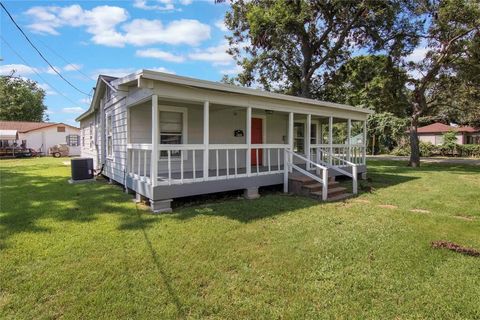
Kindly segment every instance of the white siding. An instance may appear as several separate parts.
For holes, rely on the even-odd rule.
[[[126,160],[127,130],[127,113],[125,99],[122,99],[113,103],[107,103],[105,106],[105,120],[108,114],[112,116],[112,131],[113,151],[111,156],[106,156],[105,161],[104,174],[110,178],[118,182],[123,184],[125,180]],[[105,139],[105,133],[103,129],[103,133],[99,139]]]
[[[95,139],[97,132],[95,125],[95,115],[92,115],[85,118],[80,122],[81,140],[81,157],[94,158],[94,168],[99,168],[99,165],[97,155],[97,151],[98,145],[95,143]],[[94,142],[91,146],[90,141]]]
[[[47,155],[48,155],[48,150],[55,145],[60,144],[66,144],[66,137],[69,135],[80,135],[80,129],[72,127],[61,124],[51,126],[44,128],[35,130],[30,132],[19,134],[19,140],[27,140],[27,147],[35,150],[40,151]],[[76,156],[80,155],[80,147],[69,147],[69,156]],[[57,127],[64,127],[66,132],[57,132]]]

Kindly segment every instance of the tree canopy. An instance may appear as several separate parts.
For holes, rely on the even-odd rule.
[[[0,76],[0,98],[1,102],[0,115],[0,120],[15,121],[41,121],[46,120],[45,112],[47,108],[44,104],[45,91],[39,87],[37,83],[31,80],[10,76]]]
[[[410,33],[416,27],[400,14],[403,10],[404,2],[395,0],[375,1],[371,0],[355,1],[334,0],[330,1],[302,1],[280,0],[276,1],[260,0],[237,0],[231,2],[231,9],[226,13],[225,22],[232,33],[228,38],[230,46],[230,52],[243,69],[237,80],[243,85],[251,86],[254,82],[267,90],[280,91],[289,94],[307,97],[311,95],[312,79],[327,71],[336,69],[338,65],[349,58],[353,48],[369,50],[382,50],[394,53],[401,49],[410,47],[409,38],[397,36],[401,32]]]

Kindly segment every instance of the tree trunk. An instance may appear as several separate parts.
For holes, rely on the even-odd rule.
[[[419,104],[414,102],[413,107],[413,113],[411,117],[410,130],[410,145],[411,151],[409,163],[408,165],[412,167],[420,167],[420,155],[419,142],[417,130],[418,126],[418,119],[420,114],[419,109]]]

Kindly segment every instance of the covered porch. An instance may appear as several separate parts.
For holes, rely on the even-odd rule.
[[[264,108],[213,103],[207,100],[201,101],[161,98],[154,94],[148,100],[127,106],[127,185],[136,191],[141,190],[146,197],[162,199],[248,187],[250,183],[238,184],[242,181],[249,181],[255,186],[283,183],[288,193],[288,175],[294,171],[311,176],[320,182],[329,176],[348,175],[355,181],[354,192],[358,173],[365,172],[365,121],[355,117],[345,118],[326,114],[321,110],[305,113],[272,107]]]

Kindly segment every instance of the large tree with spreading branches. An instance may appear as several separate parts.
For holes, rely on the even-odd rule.
[[[304,97],[311,97],[313,79],[328,71],[336,68],[350,57],[352,51],[361,49],[373,51],[381,50],[395,54],[400,51],[410,48],[409,38],[404,35],[415,31],[415,25],[410,22],[407,16],[401,14],[408,3],[398,0],[372,0],[350,1],[338,0],[322,1],[282,0],[275,1],[265,0],[233,0],[224,20],[232,35],[227,37],[230,47],[230,52],[243,69],[237,80],[240,84],[249,86],[255,83],[267,90],[273,90]]]
[[[420,158],[419,141],[417,131],[420,117],[431,112],[440,106],[448,104],[452,107],[454,102],[455,90],[444,90],[448,88],[454,88],[463,89],[461,95],[465,100],[461,103],[465,106],[478,92],[471,92],[471,90],[479,90],[471,86],[471,81],[475,75],[469,73],[469,69],[478,67],[478,62],[471,58],[478,46],[480,27],[480,2],[471,0],[425,0],[417,2],[411,15],[415,19],[423,24],[423,28],[419,29],[417,33],[412,35],[425,55],[422,60],[406,62],[406,66],[412,76],[409,80],[411,91],[410,139],[411,151],[409,166],[416,167],[420,165]]]

